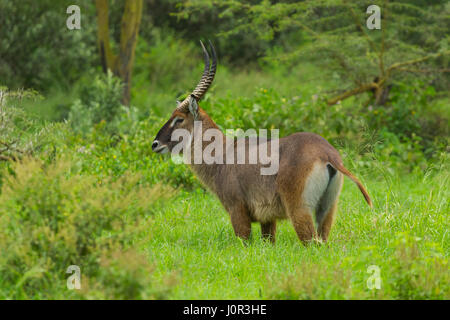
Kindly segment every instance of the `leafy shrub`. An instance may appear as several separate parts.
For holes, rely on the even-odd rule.
[[[129,251],[128,247],[131,242],[136,244],[145,227],[152,204],[170,194],[167,189],[158,186],[150,187],[140,183],[139,175],[124,175],[115,182],[107,179],[101,180],[93,175],[76,175],[73,167],[68,160],[59,160],[49,166],[40,161],[31,159],[13,164],[11,172],[5,176],[0,198],[0,246],[2,253],[0,257],[0,289],[0,295],[4,298],[29,298],[36,295],[42,298],[55,298],[60,295],[84,298],[123,298],[127,299],[156,297],[162,298],[167,289],[153,286],[150,278],[152,268],[139,253]],[[69,265],[80,265],[84,288],[80,293],[65,290],[67,276],[65,272]]]
[[[134,108],[128,108],[122,105],[121,101],[123,90],[123,84],[119,78],[113,76],[111,72],[106,75],[102,74],[96,75],[93,81],[88,83],[84,81],[81,85],[79,94],[80,98],[73,103],[69,115],[69,120],[76,132],[83,133],[89,132],[97,125],[104,127],[108,133],[117,133],[131,124],[125,120],[137,120],[137,110]]]
[[[280,136],[285,136],[300,131],[305,131],[314,132],[324,136],[331,140],[342,137],[346,134],[353,136],[352,132],[360,130],[364,123],[360,116],[356,115],[348,115],[349,110],[345,109],[341,105],[329,106],[321,99],[317,96],[298,95],[290,98],[280,96],[275,90],[260,88],[253,98],[233,98],[219,99],[212,105],[208,100],[203,103],[208,110],[211,110],[211,114],[213,118],[218,124],[224,128],[239,128],[246,129],[253,128],[257,129],[261,128],[268,129],[275,128],[280,130]]]
[[[194,177],[190,170],[183,164],[177,164],[170,160],[170,156],[157,154],[152,151],[151,146],[153,140],[157,132],[162,125],[164,120],[155,116],[151,116],[144,120],[136,121],[129,125],[127,133],[123,133],[119,136],[112,136],[105,133],[104,127],[100,126],[95,127],[89,134],[82,138],[73,137],[69,144],[69,150],[76,150],[74,156],[81,165],[82,172],[95,175],[101,179],[109,177],[114,178],[119,177],[129,171],[134,172],[139,172],[142,176],[143,180],[152,184],[160,182],[168,183],[175,187],[183,187],[191,189],[195,186],[199,186],[199,182]]]
[[[367,121],[370,127],[376,129],[384,129],[395,134],[400,138],[410,138],[414,135],[425,138],[429,138],[438,134],[442,134],[441,130],[433,133],[424,131],[423,128],[427,122],[435,122],[435,124],[428,125],[436,129],[436,119],[430,118],[427,114],[432,108],[430,103],[436,94],[435,89],[431,86],[427,86],[421,81],[418,80],[413,82],[398,82],[394,84],[390,92],[390,102],[385,106],[369,106],[366,116]],[[441,116],[445,116],[443,113]]]
[[[46,123],[42,124],[34,117],[19,106],[25,99],[37,104],[41,97],[37,92],[30,90],[23,90],[11,91],[5,88],[0,88],[0,161],[7,161],[15,160],[38,153],[42,153],[48,151],[47,155],[51,156],[52,150],[52,143],[54,147],[57,136],[61,134],[64,130],[65,125],[61,123]]]
[[[128,249],[124,251],[120,250],[115,251],[111,250],[101,256],[100,261],[101,272],[93,278],[85,278],[82,284],[81,290],[83,297],[90,299],[154,299],[165,299],[170,292],[170,290],[174,283],[175,278],[169,277],[165,280],[163,286],[158,286],[153,283],[151,278],[149,277],[153,271],[153,267],[149,263],[146,257],[132,249]]]

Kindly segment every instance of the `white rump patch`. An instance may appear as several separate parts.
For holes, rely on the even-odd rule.
[[[317,208],[318,204],[326,189],[328,185],[329,181],[329,173],[325,163],[315,163],[309,175],[306,180],[305,187],[303,194],[303,203],[307,206],[313,211]]]

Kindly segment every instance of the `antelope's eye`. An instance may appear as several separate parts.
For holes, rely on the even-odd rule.
[[[174,125],[180,123],[184,121],[184,118],[182,117],[176,117],[172,122],[171,126],[173,127]]]
[[[175,124],[182,123],[184,120],[184,118],[180,117],[179,119],[178,116],[175,120]]]

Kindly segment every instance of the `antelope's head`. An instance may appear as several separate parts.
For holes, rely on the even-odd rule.
[[[177,141],[171,141],[171,137],[174,130],[179,129],[185,129],[192,133],[194,126],[194,121],[198,120],[204,112],[198,107],[198,101],[205,95],[213,80],[216,72],[217,62],[217,57],[214,47],[210,41],[209,44],[212,55],[212,62],[210,65],[210,58],[208,52],[202,42],[200,41],[204,56],[205,67],[201,79],[192,93],[182,102],[177,102],[177,106],[169,119],[158,132],[152,144],[152,151],[159,153],[166,153],[171,151]]]

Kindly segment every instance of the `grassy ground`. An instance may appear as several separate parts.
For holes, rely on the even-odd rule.
[[[141,248],[155,266],[155,277],[164,278],[169,274],[174,274],[177,280],[170,297],[174,299],[249,299],[272,298],[410,298],[449,297],[448,265],[445,257],[449,252],[448,177],[439,174],[433,178],[424,176],[389,177],[386,181],[381,175],[377,177],[366,178],[365,182],[374,200],[374,210],[370,210],[356,187],[349,180],[345,181],[337,219],[328,243],[324,245],[303,246],[299,241],[289,221],[279,222],[275,246],[261,240],[259,225],[253,224],[251,240],[246,245],[235,237],[227,214],[216,199],[211,194],[200,191],[192,193],[181,193],[163,207],[157,209],[148,229],[147,240],[143,242]],[[380,267],[381,289],[368,290],[367,281],[371,275],[366,269],[373,264]],[[440,257],[438,265],[432,262],[434,257]],[[405,277],[411,277],[407,282]]]

